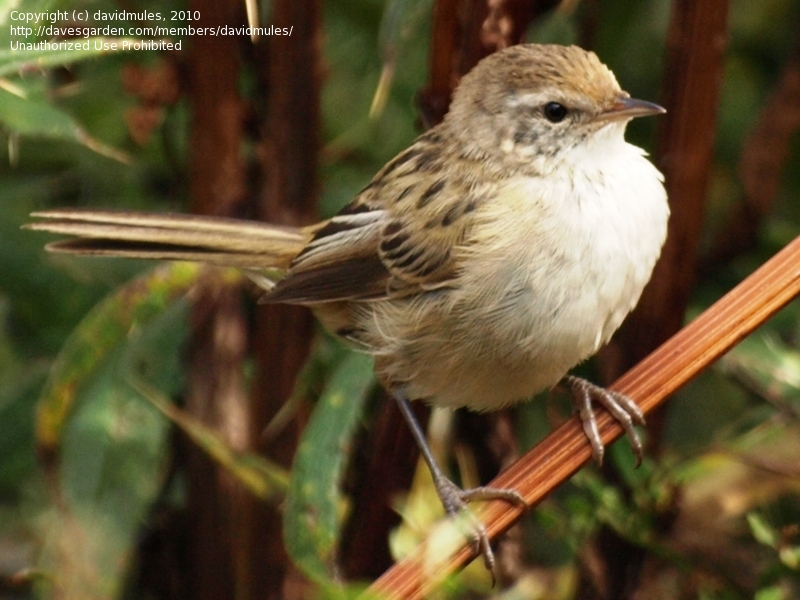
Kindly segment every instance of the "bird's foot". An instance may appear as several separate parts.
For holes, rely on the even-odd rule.
[[[638,405],[629,397],[623,394],[600,387],[582,378],[567,375],[561,382],[570,392],[573,402],[582,422],[584,431],[591,445],[594,459],[598,464],[602,464],[604,453],[604,446],[600,436],[595,414],[592,405],[592,401],[596,401],[608,410],[623,428],[629,439],[632,448],[637,460],[637,466],[641,463],[643,452],[641,441],[634,427],[635,424],[645,425],[645,417]]]
[[[485,526],[468,507],[467,502],[471,500],[502,500],[527,508],[527,504],[519,492],[513,489],[486,487],[478,487],[464,490],[455,485],[443,472],[437,463],[423,431],[416,419],[407,397],[401,390],[393,390],[392,394],[402,415],[406,421],[432,476],[438,496],[448,516],[454,517],[468,529],[467,533],[476,546],[476,552],[483,556],[486,567],[491,574],[493,585],[496,579],[494,555]]]
[[[462,489],[445,476],[433,477],[437,493],[447,514],[452,518],[459,519],[459,523],[465,523],[468,530],[467,534],[472,540],[475,545],[475,551],[483,556],[485,566],[492,576],[492,586],[496,579],[495,567],[496,561],[485,526],[470,509],[466,502],[473,500],[503,500],[520,506],[527,507],[527,503],[519,492],[510,488],[479,487],[467,489]]]

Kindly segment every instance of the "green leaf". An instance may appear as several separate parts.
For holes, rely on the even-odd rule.
[[[80,384],[95,371],[111,352],[131,334],[158,316],[174,301],[184,295],[195,282],[201,267],[191,263],[172,263],[153,271],[118,290],[95,307],[76,328],[59,353],[39,405],[37,420],[37,441],[44,450],[55,450],[59,444],[64,424],[74,406]]]
[[[127,163],[131,160],[126,153],[106,145],[92,137],[83,129],[73,117],[45,100],[33,98],[23,98],[4,89],[0,89],[0,121],[12,132],[18,135],[36,137],[43,137],[75,142],[83,145],[93,151],[123,163]]]
[[[763,545],[773,548],[777,547],[779,540],[779,535],[769,523],[759,514],[755,512],[751,512],[746,515],[747,521],[754,538]]]
[[[38,364],[26,366],[19,365],[15,374],[11,377],[0,380],[0,452],[0,497],[6,502],[21,492],[20,483],[35,472],[38,466],[35,456],[35,417],[34,405],[47,375],[45,365]],[[18,497],[25,498],[24,493],[20,493]]]
[[[128,575],[141,527],[155,500],[160,496],[168,471],[170,422],[127,383],[133,371],[161,386],[178,387],[182,379],[180,357],[187,330],[188,303],[184,301],[172,304],[144,327],[133,329],[125,339],[118,336],[116,345],[98,360],[77,387],[74,407],[62,426],[55,480],[58,484],[52,506],[40,519],[42,549],[36,569],[48,575],[39,583],[43,597],[81,598],[87,600],[119,597]]]
[[[330,374],[351,352],[342,342],[329,333],[323,330],[321,335],[317,336],[314,346],[308,359],[303,366],[295,381],[294,388],[291,395],[266,426],[263,433],[264,439],[274,439],[296,416],[301,406],[311,398],[319,397],[319,391],[323,389]]]
[[[254,453],[246,453],[236,452],[214,431],[175,406],[172,402],[156,389],[137,378],[130,381],[131,386],[147,399],[163,414],[182,429],[184,433],[212,458],[255,495],[264,500],[277,500],[284,496],[288,487],[289,475],[285,469]]]
[[[764,588],[758,591],[754,596],[754,600],[785,600],[789,597],[784,593],[784,591],[780,586],[771,586],[773,587]]]
[[[776,530],[762,515],[756,512],[751,512],[746,515],[747,521],[753,536],[758,542],[777,551],[779,559],[783,564],[791,569],[796,570],[800,567],[800,547],[788,544],[783,538],[780,531]]]
[[[49,42],[38,40],[31,49],[9,50],[0,51],[0,77],[5,77],[17,73],[67,65],[108,54],[127,51],[132,47],[125,42],[132,43],[142,41],[131,38],[97,37]],[[67,41],[80,45],[70,48],[63,46]]]
[[[380,49],[384,62],[393,61],[395,56],[399,53],[403,44],[408,43],[417,29],[421,28],[429,16],[432,4],[432,0],[388,0],[385,5],[378,34]]]
[[[800,546],[781,545],[778,549],[778,555],[781,562],[789,568],[796,571],[800,569]]]
[[[307,576],[320,583],[330,582],[336,545],[340,535],[342,503],[340,484],[349,455],[350,442],[363,411],[366,400],[374,385],[373,365],[371,357],[354,353],[345,358],[335,371],[322,395],[302,436],[293,465],[284,518],[284,537],[287,549],[292,559]]]
[[[715,368],[786,411],[800,418],[800,405],[797,401],[797,391],[800,387],[800,352],[782,338],[775,325],[770,323],[757,333],[744,340],[718,362]]]
[[[414,32],[418,30],[430,13],[431,0],[387,0],[379,31],[379,42],[383,63],[380,79],[377,86],[370,109],[370,118],[375,119],[382,114],[388,100],[395,72],[396,57],[402,51],[402,46],[408,42]]]

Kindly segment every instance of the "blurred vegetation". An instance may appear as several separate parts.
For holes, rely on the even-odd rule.
[[[145,78],[167,87],[181,55],[145,52],[59,57],[42,66],[34,55],[10,55],[10,10],[119,9],[113,1],[23,0],[0,6],[0,70],[11,64],[0,83],[0,194],[3,209],[0,215],[0,597],[112,598],[154,598],[138,585],[137,565],[150,564],[143,541],[164,505],[179,513],[188,501],[180,472],[175,472],[173,423],[260,497],[271,503],[287,494],[285,536],[289,552],[304,576],[334,594],[336,546],[349,503],[342,482],[356,431],[371,426],[365,415],[374,386],[369,367],[322,334],[297,386],[296,397],[317,403],[291,476],[265,458],[230,451],[162,398],[180,398],[185,383],[183,359],[187,332],[187,293],[198,275],[196,270],[113,260],[80,260],[45,254],[43,236],[19,230],[31,211],[60,205],[179,211],[187,202],[188,106],[183,95],[162,103],[144,103],[137,82]],[[533,512],[498,552],[513,559],[507,588],[492,590],[479,560],[441,589],[440,597],[573,598],[603,547],[591,543],[603,525],[649,552],[640,579],[641,598],[790,599],[800,595],[800,305],[796,301],[671,401],[660,447],[637,471],[624,441],[609,452],[623,480],[611,485],[595,467],[588,467]],[[418,131],[414,97],[426,79],[430,30],[430,0],[330,0],[324,4],[323,155],[319,214],[328,216],[352,198],[387,160],[410,143]],[[711,258],[718,235],[743,199],[740,161],[749,136],[790,60],[798,61],[799,0],[732,1],[729,41],[702,249]],[[633,97],[659,99],[664,41],[671,4],[666,0],[608,0],[601,4],[592,36],[594,48]],[[703,265],[688,318],[700,312],[800,232],[800,137],[795,130],[773,202],[760,223],[755,246]],[[409,502],[397,504],[407,522],[392,537],[394,551],[403,554],[431,526],[433,493],[420,477]],[[586,5],[569,2],[530,28],[529,41],[575,43],[580,39]],[[550,400],[519,408],[514,419],[520,446],[527,449],[559,419]],[[380,112],[369,116],[385,60],[392,62],[393,82]],[[652,150],[656,123],[652,119],[633,123],[628,138]],[[180,1],[133,0],[125,9],[166,11],[187,8]],[[309,527],[307,502],[320,520]],[[243,76],[242,94],[251,93],[251,83]],[[347,414],[335,409],[348,401]]]

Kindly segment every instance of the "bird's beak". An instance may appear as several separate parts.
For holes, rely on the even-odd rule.
[[[627,120],[638,117],[650,115],[663,114],[667,112],[664,108],[654,103],[642,100],[630,98],[620,98],[608,109],[597,116],[594,120],[608,122]]]

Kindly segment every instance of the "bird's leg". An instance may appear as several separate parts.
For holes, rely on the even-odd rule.
[[[437,493],[447,514],[452,517],[462,514],[468,519],[471,530],[470,534],[475,542],[477,550],[482,554],[486,567],[491,573],[494,582],[495,574],[495,559],[485,527],[469,509],[466,502],[470,500],[489,500],[500,499],[517,505],[528,506],[519,492],[513,489],[487,487],[485,486],[467,489],[461,489],[446,476],[436,461],[425,435],[415,417],[407,397],[402,392],[394,391],[392,393],[407,424],[431,473]]]
[[[643,451],[641,441],[635,429],[634,424],[645,425],[645,417],[638,405],[629,397],[623,394],[600,387],[584,379],[573,376],[567,376],[563,378],[562,383],[570,392],[573,402],[582,422],[584,431],[592,447],[593,457],[598,464],[602,464],[604,453],[604,446],[600,436],[594,411],[592,405],[592,401],[596,401],[608,410],[623,428],[628,437],[637,460],[637,466],[641,463]]]

